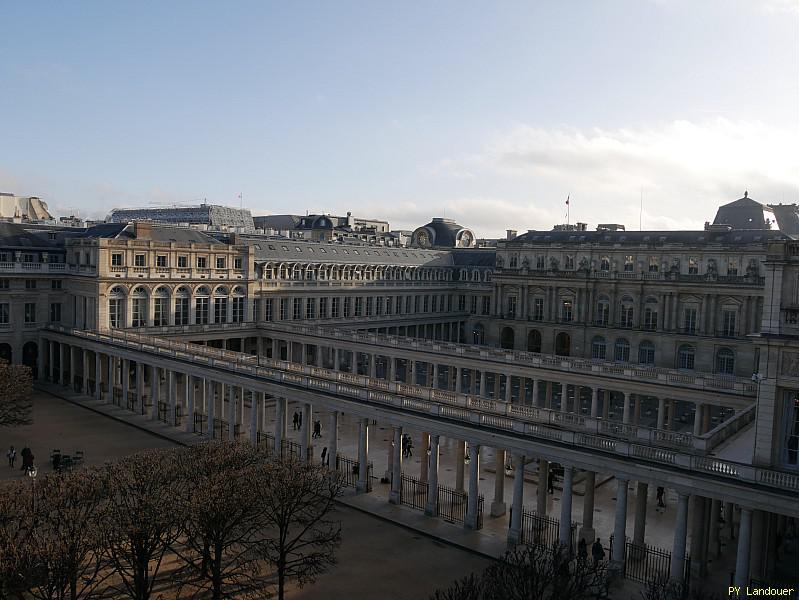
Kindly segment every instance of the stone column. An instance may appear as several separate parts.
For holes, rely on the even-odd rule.
[[[243,394],[241,398],[237,398],[237,390],[236,386],[232,385],[228,386],[229,394],[229,408],[228,421],[229,425],[228,434],[228,439],[232,441],[236,440],[236,435],[235,430],[237,422],[238,407],[240,403],[243,404]]]
[[[53,340],[48,340],[48,355],[47,376],[51,382],[55,382],[56,371],[55,366],[55,349]]]
[[[253,445],[257,445],[258,437],[258,407],[263,396],[263,392],[255,391],[251,391],[250,416],[250,422],[249,427],[250,441]]]
[[[560,384],[561,390],[561,399],[560,412],[564,413],[568,411],[568,385],[565,381]]]
[[[305,403],[303,406],[303,412],[300,436],[301,462],[307,461],[310,453],[312,452],[312,447],[311,436],[313,424],[312,422],[313,414],[311,404]]]
[[[333,469],[336,470],[336,462],[338,438],[338,420],[339,412],[334,410],[330,415],[330,419],[327,460],[333,464]]]
[[[644,482],[638,481],[636,491],[635,519],[633,537],[633,544],[637,546],[643,546],[645,542],[645,534],[648,490],[648,484]]]
[[[70,354],[70,364],[69,368],[70,376],[70,386],[73,392],[75,390],[75,386],[77,374],[77,347],[71,344],[69,348]]]
[[[464,483],[465,451],[466,442],[461,440],[456,440],[456,453],[455,458],[456,478],[455,489],[460,492],[464,492]]]
[[[598,417],[599,405],[599,389],[600,388],[596,387],[592,389],[591,405],[590,416],[594,418]]]
[[[177,385],[177,379],[178,373],[170,370],[168,376],[169,387],[168,390],[169,412],[167,416],[167,420],[170,425],[175,426],[176,424],[176,416],[177,394],[178,390]]]
[[[533,379],[532,389],[531,406],[538,406],[539,386],[539,379]]]
[[[66,371],[65,364],[65,345],[63,342],[59,342],[59,356],[58,379],[58,383],[65,386],[65,379],[64,375]]]
[[[539,515],[544,516],[547,514],[547,487],[549,472],[549,462],[543,458],[539,458],[538,469],[537,503],[537,507],[536,511]]]
[[[671,579],[681,581],[684,579],[684,564],[686,552],[686,547],[688,520],[688,507],[689,495],[678,491],[678,499],[672,555],[670,575]]]
[[[128,397],[130,380],[130,375],[129,371],[130,363],[128,359],[122,359],[122,399],[120,404],[122,408],[127,408]]]
[[[479,390],[479,396],[485,399],[486,395],[486,371],[484,370],[479,371],[480,375]]]
[[[621,392],[623,399],[623,417],[622,422],[629,425],[631,416],[630,403],[630,394],[626,392]]]
[[[740,513],[740,520],[736,561],[736,568],[734,578],[733,585],[740,587],[744,587],[749,585],[750,548],[752,529],[752,510],[742,507]]]
[[[369,485],[368,476],[368,436],[369,420],[365,418],[360,420],[359,443],[358,449],[359,461],[359,470],[356,488],[359,493],[364,493],[368,492]]]
[[[593,527],[595,493],[596,473],[592,471],[586,471],[584,480],[585,492],[583,500],[583,509],[582,526],[579,532],[579,537],[585,540],[589,547],[595,539],[595,531]]]
[[[107,403],[113,403],[113,397],[114,393],[116,372],[115,368],[116,362],[116,358],[111,355],[107,355],[107,372],[108,392]],[[142,405],[141,412],[144,413],[143,403]]]
[[[574,468],[570,466],[564,466],[563,491],[561,501],[561,512],[559,532],[559,542],[561,546],[565,546],[568,551],[572,551],[571,544],[571,526]]]
[[[287,413],[286,399],[278,396],[275,400],[275,407],[276,415],[274,437],[274,450],[276,454],[281,454],[282,450],[282,443],[285,438],[286,430],[286,411]]]
[[[665,398],[661,397],[658,400],[658,408],[656,428],[661,430],[664,428],[665,418]]]
[[[525,456],[514,453],[513,460],[515,469],[514,474],[514,479],[513,496],[510,523],[508,535],[508,543],[513,544],[520,543],[522,536],[523,502],[524,490],[524,478]]]
[[[719,521],[721,505],[720,501],[716,499],[711,499],[710,509],[709,530],[708,552],[709,558],[717,558],[720,554],[719,531]]]
[[[439,434],[432,434],[430,437],[430,453],[428,459],[429,464],[428,487],[428,498],[425,510],[425,514],[429,516],[437,516],[438,512],[438,480],[439,458]]]
[[[101,401],[102,399],[102,375],[101,354],[95,351],[95,386],[94,395],[96,400]],[[139,370],[137,367],[137,374]]]
[[[211,379],[206,379],[206,391],[207,413],[207,436],[212,440],[214,436],[215,420],[215,384]]]
[[[620,571],[623,567],[626,539],[627,498],[627,490],[628,481],[625,479],[617,478],[617,493],[614,532],[613,554],[611,558],[614,568]]]
[[[428,462],[424,459],[427,455],[430,445],[429,434],[423,431],[422,436],[422,446],[421,450],[422,454],[422,458],[420,466],[420,480],[423,482],[428,482]]]
[[[462,393],[462,383],[463,375],[462,368],[454,367],[455,385],[455,393]]]
[[[136,396],[137,396],[135,409],[137,414],[144,414],[144,381],[145,377],[144,372],[146,366],[139,361],[136,362]]]
[[[369,369],[368,373],[370,378],[376,378],[377,374],[377,355],[373,354],[369,354]]]
[[[194,423],[195,401],[195,384],[193,376],[186,374],[187,411],[187,413],[184,430],[188,433],[194,433]]]
[[[392,504],[399,505],[401,502],[401,494],[402,484],[401,480],[402,468],[402,427],[393,427],[393,441],[391,447],[393,456],[392,461],[392,467],[390,480],[391,484],[390,488],[389,501]]]
[[[700,496],[693,496],[692,523],[691,552],[692,564],[692,568],[700,577],[706,573],[707,546],[706,542],[707,538],[706,508],[705,504],[707,499]]]
[[[505,374],[505,393],[504,398],[506,403],[511,403],[512,399],[512,376],[509,374]]]
[[[495,476],[494,499],[491,505],[491,517],[498,517],[504,515],[506,511],[506,504],[504,500],[504,481],[505,475],[504,471],[505,451],[499,448],[495,448]]]
[[[396,359],[391,356],[387,356],[388,364],[388,379],[391,383],[396,381]]]
[[[478,527],[478,508],[479,486],[479,459],[480,445],[476,443],[470,443],[471,460],[469,466],[469,484],[465,525],[466,528],[476,530]]]
[[[160,401],[160,368],[154,365],[150,367],[151,375],[151,395],[150,420],[158,420],[158,405]],[[123,375],[123,386],[125,385],[124,381],[128,378]],[[125,395],[124,386],[123,388],[123,396]],[[124,363],[122,364],[123,370],[125,369]]]

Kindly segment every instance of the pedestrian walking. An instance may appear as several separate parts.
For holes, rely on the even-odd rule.
[[[313,433],[312,437],[315,438],[321,438],[321,421],[317,419],[314,423],[313,429]]]
[[[296,430],[299,428],[300,416],[299,414],[296,410],[293,415],[293,429]]]
[[[592,546],[592,556],[595,567],[601,561],[605,558],[605,552],[603,547],[599,538],[598,537]]]
[[[324,447],[321,453],[321,464],[326,466],[328,464],[327,461],[327,447]]]
[[[298,429],[302,430],[302,417],[303,419],[302,412],[297,411],[298,421]]]
[[[17,453],[14,446],[12,445],[7,453],[8,462],[10,467],[13,469],[16,458]]]
[[[665,508],[666,506],[665,502],[664,501],[664,496],[665,492],[664,487],[657,487],[656,497],[657,499],[657,506],[661,508]]]

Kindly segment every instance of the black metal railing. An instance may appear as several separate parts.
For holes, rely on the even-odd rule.
[[[341,454],[336,454],[336,469],[341,475],[341,481],[344,486],[351,487],[356,487],[360,476],[360,465],[359,461],[350,458]],[[373,471],[374,469],[372,461],[367,463],[367,492],[372,491],[372,481],[374,478]]]
[[[193,416],[194,422],[194,433],[204,435],[207,431],[207,415],[203,413],[199,412],[195,412]]]
[[[437,514],[446,521],[452,523],[465,523],[468,507],[468,493],[440,484],[437,487]],[[409,475],[402,474],[400,493],[400,503],[416,510],[426,510],[429,494],[429,484]],[[483,515],[484,495],[478,495],[478,502],[477,513],[478,519],[477,526],[479,530],[483,525]]]
[[[672,556],[670,551],[645,544],[636,544],[628,539],[625,542],[625,550],[623,560],[622,577],[641,583],[647,583],[654,580],[666,579],[670,577]],[[691,557],[685,557],[683,568],[683,582],[689,582],[691,574]],[[613,557],[614,537],[612,534],[609,539],[608,557]]]
[[[559,519],[545,515],[541,515],[534,511],[523,510],[521,538],[522,542],[531,545],[538,545],[550,548],[559,543],[560,537],[560,523]],[[578,523],[571,523],[569,540],[570,552],[574,553],[576,549],[576,532],[578,527]]]

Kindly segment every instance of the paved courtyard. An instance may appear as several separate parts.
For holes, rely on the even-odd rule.
[[[426,598],[436,589],[475,570],[481,570],[489,563],[485,558],[344,505],[339,505],[336,511],[342,523],[342,545],[338,553],[338,564],[315,583],[300,589],[292,589],[287,597],[297,600],[372,598],[406,600]],[[33,425],[10,429],[0,429],[0,441],[5,453],[11,444],[19,450],[26,446],[33,450],[38,468],[44,473],[52,469],[47,461],[51,450],[55,448],[67,453],[84,450],[86,464],[101,464],[141,449],[174,446],[172,442],[47,394],[36,392],[34,400]],[[22,461],[18,458],[16,468],[11,470],[4,461],[0,469],[0,479],[25,478],[24,473],[18,469]]]

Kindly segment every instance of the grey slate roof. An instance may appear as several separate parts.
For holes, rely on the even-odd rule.
[[[353,264],[373,264],[435,266],[451,266],[453,262],[451,253],[442,251],[413,249],[409,248],[391,248],[375,246],[355,246],[346,244],[274,239],[243,238],[241,242],[250,245],[258,262],[306,262]]]
[[[30,249],[35,248],[44,250],[55,249],[61,249],[56,241],[48,239],[47,235],[38,235],[27,230],[25,226],[17,223],[0,222],[0,245],[4,248],[28,248]]]
[[[622,243],[657,246],[667,244],[678,244],[692,246],[702,246],[710,244],[762,244],[774,239],[788,239],[781,231],[761,229],[737,230],[727,231],[708,231],[704,230],[694,231],[530,231],[515,238],[507,243],[508,248],[526,243],[543,244],[558,244],[579,243],[599,245],[606,245]]]
[[[203,232],[183,227],[173,227],[162,225],[152,224],[152,240],[159,242],[176,242],[206,244],[221,243],[212,237]],[[136,239],[133,224],[115,223],[106,223],[96,225],[86,230],[83,237],[89,237],[115,239]]]

